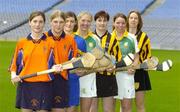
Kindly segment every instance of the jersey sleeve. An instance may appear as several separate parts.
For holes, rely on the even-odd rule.
[[[20,59],[20,55],[18,55],[21,50],[20,50],[22,45],[22,41],[19,41],[16,45],[14,53],[12,59],[9,69],[9,71],[13,72],[17,72],[17,68],[18,69],[17,67],[17,62],[19,57]]]
[[[137,34],[138,44],[138,46],[140,50],[139,54],[140,56],[140,62],[141,62],[151,57],[151,48],[150,39],[145,32],[141,32],[138,36]]]
[[[146,59],[151,57],[151,48],[150,39],[148,38],[144,46],[143,47],[145,48],[143,48],[146,53],[147,57],[146,55]]]
[[[113,49],[113,53],[112,51],[113,55],[112,53],[111,55],[115,56],[116,60],[116,61],[120,61],[122,57],[120,47],[118,43],[118,42],[114,45]]]

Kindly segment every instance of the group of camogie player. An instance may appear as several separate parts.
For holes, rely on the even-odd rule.
[[[49,31],[45,32],[43,30],[45,23],[45,16],[43,12],[39,11],[32,12],[29,18],[29,25],[31,29],[31,33],[27,37],[23,38],[17,43],[10,67],[12,84],[17,83],[16,108],[20,108],[22,112],[31,112],[35,111],[40,112],[46,112],[50,111],[55,112],[78,112],[77,106],[80,105],[80,112],[98,112],[98,102],[100,98],[102,98],[103,110],[105,112],[115,112],[115,105],[116,99],[120,99],[122,112],[132,112],[132,100],[135,98],[137,109],[138,112],[145,112],[144,101],[144,95],[146,90],[150,90],[151,88],[148,72],[144,70],[140,70],[128,69],[127,71],[119,72],[113,72],[114,68],[118,67],[118,62],[129,53],[135,54],[133,65],[135,66],[138,64],[151,57],[151,53],[150,40],[146,34],[141,29],[143,25],[142,19],[140,13],[137,11],[131,11],[127,17],[122,13],[117,13],[112,19],[112,32],[108,32],[108,24],[110,17],[108,13],[102,10],[97,12],[93,17],[91,13],[87,12],[80,12],[76,18],[75,12],[63,12],[55,9],[50,16],[50,25],[51,27]],[[62,70],[60,65],[57,65],[80,56],[84,53],[90,51],[97,46],[101,46],[104,51],[116,58],[117,63],[114,67],[102,72],[88,74],[88,75],[80,77],[75,74],[70,74],[68,70]],[[48,69],[55,68],[57,72],[21,80],[20,76]],[[91,26],[94,19],[95,29],[91,29]]]

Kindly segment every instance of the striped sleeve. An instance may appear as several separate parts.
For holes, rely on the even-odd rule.
[[[114,57],[115,55],[116,61],[121,61],[122,56],[121,53],[120,48],[118,44],[118,42],[115,43],[117,44],[113,47],[113,51],[114,55],[113,53]]]
[[[138,47],[140,49],[139,54],[140,58],[140,62],[142,62],[146,59],[150,58],[151,56],[151,47],[150,40],[146,33],[144,32],[140,32],[138,36],[137,35]]]
[[[111,36],[111,33],[110,36],[107,36],[106,43],[108,43],[107,46],[108,46],[107,49],[108,54],[113,55],[116,59],[118,62],[121,58],[121,52],[119,47],[118,42],[116,39]]]

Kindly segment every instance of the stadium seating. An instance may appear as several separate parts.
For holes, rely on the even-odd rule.
[[[166,1],[162,4],[164,5],[162,5],[156,9],[146,17],[149,18],[166,18],[166,19],[170,18],[173,19],[171,18],[176,19],[180,19],[180,10],[179,3],[180,5],[180,0],[164,0]]]
[[[37,10],[46,12],[44,11],[46,11],[50,8],[55,4],[63,0],[51,0],[51,2],[48,1],[50,0],[43,0],[43,3],[42,0],[0,0],[0,30],[0,34],[9,29],[13,27],[15,27],[26,22],[27,22],[28,17],[31,12]]]
[[[46,12],[47,17],[48,19],[49,15],[52,11],[52,7],[53,5],[53,9],[59,9],[65,11],[73,11],[77,14],[82,11],[88,11],[94,14],[98,11],[101,10],[106,10],[111,16],[112,17],[118,12],[123,12],[121,13],[127,14],[130,10],[134,9],[139,10],[142,14],[153,2],[154,4],[155,0],[50,0],[52,1],[47,0],[43,0],[43,2],[40,0],[24,0],[26,1],[18,0],[6,0],[6,2],[2,2],[5,0],[0,0],[1,4],[0,5],[0,31],[1,32],[5,29],[22,22],[28,18],[30,11],[31,13],[34,9],[37,10],[41,10]],[[155,9],[143,17],[144,21],[144,25],[143,30],[147,32],[151,40],[152,48],[163,49],[180,49],[180,43],[179,45],[180,39],[180,32],[179,34],[180,28],[180,8],[178,4],[180,4],[180,0],[163,0],[161,4]],[[28,24],[27,23],[21,26],[20,26],[15,29],[8,32],[1,34],[0,32],[0,38],[1,37],[6,40],[16,40],[22,36],[26,36],[30,29],[29,28]],[[45,29],[45,30],[49,29],[49,25],[47,23]],[[59,3],[59,1],[64,1],[63,3]],[[109,28],[111,32],[111,24]],[[54,7],[55,3],[57,5]],[[2,7],[5,6],[7,7]]]
[[[70,2],[68,2],[64,5],[60,5],[59,8],[60,9],[64,11],[71,11],[69,10],[76,12],[77,14],[82,11],[89,11],[93,14],[100,10],[105,10],[110,13],[111,17],[112,16],[118,12],[123,12],[121,13],[127,14],[130,10],[135,9],[140,10],[138,11],[142,11],[154,0],[73,0]]]
[[[101,0],[70,0],[69,1],[65,1],[62,6],[60,3],[55,9],[59,9],[65,11],[75,11],[73,12],[78,13],[81,11],[89,11],[93,14],[100,10],[105,10],[109,12],[111,16],[118,12],[121,12],[126,14],[132,9],[136,9],[140,11],[142,11],[154,0],[144,0],[139,3],[139,0],[105,0],[107,1]],[[13,26],[13,25],[17,25],[25,20],[27,20],[28,17],[30,12],[31,12],[35,9],[36,10],[43,10],[43,11],[47,9],[60,0],[52,0],[49,3],[49,0],[43,0],[43,2],[40,0],[25,0],[27,1],[18,0],[10,1],[12,0],[7,0],[7,2],[0,2],[3,4],[0,4],[2,10],[0,10],[0,15],[6,14],[4,16],[0,16],[0,24],[1,24],[0,28],[0,32],[4,31],[3,30]],[[11,39],[15,40],[25,35],[29,32],[29,28],[27,24],[24,25],[19,27],[6,33],[1,34],[0,36],[5,38],[6,39],[11,40]],[[50,12],[51,14],[51,9],[47,14],[48,16]],[[3,6],[7,6],[8,7],[3,7]],[[0,0],[0,1],[4,1],[2,0]],[[46,29],[48,29],[47,26]],[[13,4],[8,4],[11,3]],[[13,7],[13,11],[12,9]],[[7,20],[7,24],[6,22]]]
[[[165,0],[164,3],[146,16],[144,18],[144,30],[149,34],[153,48],[162,49],[180,49],[180,43],[179,45],[180,39],[180,8],[178,4],[180,4],[180,1],[178,0]]]

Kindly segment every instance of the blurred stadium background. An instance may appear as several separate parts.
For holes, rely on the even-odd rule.
[[[147,33],[150,38],[153,50],[154,55],[158,55],[162,60],[164,59],[171,58],[176,66],[173,67],[173,69],[165,73],[155,72],[150,73],[159,75],[151,75],[153,89],[147,96],[147,112],[180,112],[180,89],[179,84],[180,78],[178,75],[180,72],[178,68],[180,65],[180,61],[178,58],[180,55],[180,16],[180,0],[0,0],[0,89],[0,112],[19,112],[14,108],[15,94],[15,89],[9,82],[9,75],[7,78],[7,69],[15,46],[15,42],[20,38],[28,35],[30,31],[28,24],[28,19],[29,15],[32,11],[39,10],[44,11],[48,20],[50,14],[53,10],[58,9],[65,11],[73,11],[77,14],[82,11],[88,11],[94,14],[100,10],[106,10],[112,18],[117,12],[121,12],[127,15],[129,11],[135,9],[140,11],[143,17],[144,24],[143,29]],[[111,32],[112,21],[109,21],[109,29]],[[50,29],[47,20],[45,30]],[[177,74],[171,77],[171,76],[168,75]],[[169,82],[170,77],[173,79]],[[163,78],[165,80],[160,80]]]
[[[40,10],[45,12],[47,16],[47,21],[51,11],[55,9],[59,9],[63,11],[74,11],[77,15],[81,11],[88,11],[94,14],[98,11],[103,9],[109,12],[112,18],[117,12],[121,12],[127,15],[130,10],[134,9],[138,10],[142,13],[144,20],[144,31],[147,31],[149,36],[151,39],[152,47],[159,49],[176,49],[180,50],[180,43],[179,45],[180,39],[180,8],[178,4],[180,4],[180,0],[50,0],[52,1],[46,0],[0,0],[1,4],[0,5],[0,40],[18,40],[20,37],[25,36],[29,33],[29,28],[27,23],[29,15],[32,11],[36,10]],[[45,30],[49,29],[48,21]],[[112,23],[112,21],[109,22]],[[111,26],[110,29],[111,31]]]

